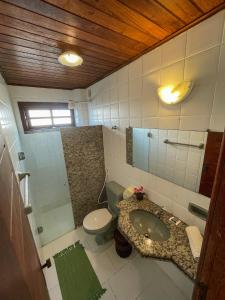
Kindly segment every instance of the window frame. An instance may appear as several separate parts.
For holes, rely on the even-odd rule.
[[[20,113],[22,123],[24,131],[24,133],[33,133],[47,131],[54,131],[59,130],[59,128],[71,127],[75,127],[75,121],[74,110],[72,109],[68,109],[68,104],[69,103],[55,102],[18,102],[18,105]],[[45,125],[37,126],[32,126],[30,122],[30,119],[36,119],[34,118],[29,117],[29,113],[28,111],[33,109],[40,110],[50,110],[50,117],[37,117],[37,119],[45,118],[48,119],[50,118],[52,121],[52,125],[47,126],[49,125],[43,126]],[[58,110],[62,109],[63,110],[67,109],[70,111],[70,116],[72,123],[70,124],[61,124],[57,125],[53,124],[53,120],[54,118],[52,114],[52,110]],[[54,117],[57,118],[61,118],[59,117]]]

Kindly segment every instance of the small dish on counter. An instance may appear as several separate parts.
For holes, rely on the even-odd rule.
[[[118,228],[121,233],[137,250],[142,256],[156,258],[166,260],[170,260],[178,266],[190,279],[194,280],[196,276],[198,262],[194,258],[191,251],[187,235],[185,231],[187,224],[181,221],[178,225],[168,219],[174,216],[166,211],[161,209],[158,205],[148,199],[145,199],[141,201],[137,201],[136,199],[130,199],[128,200],[123,200],[118,203],[118,207],[120,210],[118,221]],[[146,224],[146,219],[143,224],[140,225],[140,218],[143,218],[143,214],[145,219],[146,217],[150,223]],[[160,230],[157,229],[157,235],[155,230],[152,225],[161,226]],[[144,211],[152,214],[152,216],[145,215]],[[136,218],[136,226],[135,223],[135,215],[139,217],[139,222]],[[146,230],[152,231],[152,239],[151,236],[151,232],[147,234]],[[160,217],[157,213],[161,210]],[[160,234],[163,238],[159,238]],[[148,227],[143,228],[145,225]],[[138,225],[140,228],[138,231]]]

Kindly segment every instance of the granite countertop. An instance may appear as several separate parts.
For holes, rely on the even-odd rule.
[[[185,229],[186,225],[183,221],[178,225],[176,225],[168,219],[173,215],[168,212],[164,210],[160,216],[160,219],[166,224],[170,231],[170,238],[165,241],[154,241],[146,238],[141,234],[136,231],[131,222],[129,217],[129,213],[133,210],[137,209],[141,209],[155,213],[161,209],[158,205],[147,199],[139,201],[135,199],[130,199],[128,200],[123,200],[118,203],[118,206],[120,210],[118,221],[118,228],[121,233],[137,250],[142,256],[149,257],[157,258],[159,259],[170,260],[178,266],[190,279],[194,280],[196,276],[198,261],[194,259],[189,245],[189,241]]]

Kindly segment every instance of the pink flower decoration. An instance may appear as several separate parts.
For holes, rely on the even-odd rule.
[[[138,186],[140,187],[135,187],[134,189],[134,193],[144,193],[144,189],[143,186]]]

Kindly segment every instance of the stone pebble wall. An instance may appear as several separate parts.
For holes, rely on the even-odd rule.
[[[104,156],[103,137],[102,126],[83,126],[85,127],[69,128],[61,128],[61,134],[62,140],[69,185],[71,197],[75,226],[81,226],[84,218],[88,213],[98,208],[97,201],[103,185],[105,177],[105,167]]]

